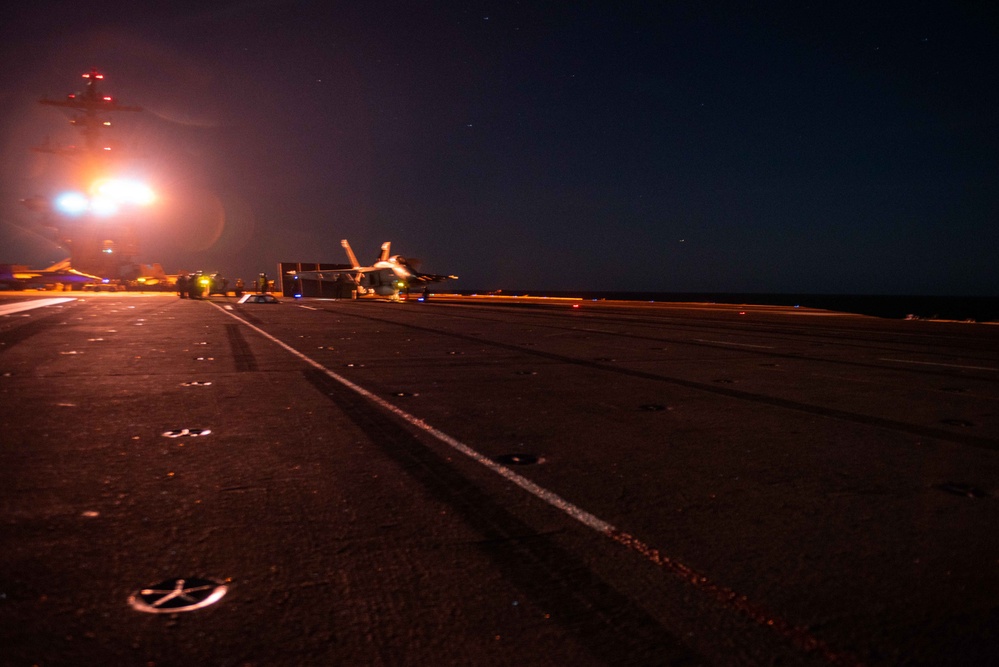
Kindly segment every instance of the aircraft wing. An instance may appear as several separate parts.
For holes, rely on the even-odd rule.
[[[336,269],[320,271],[307,271],[289,272],[289,275],[296,276],[302,279],[326,281],[336,280],[343,276],[353,279],[358,274],[377,270],[373,267],[358,267],[360,268]]]
[[[414,273],[409,280],[410,283],[416,283],[423,284],[441,282],[448,280],[457,280],[459,276],[453,275],[429,274],[420,273],[416,274]]]

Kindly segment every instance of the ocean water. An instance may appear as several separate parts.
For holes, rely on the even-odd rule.
[[[936,319],[983,322],[999,322],[999,297],[863,295],[729,293],[592,292],[520,292],[503,290],[505,295],[525,295],[635,301],[689,302],[797,306],[895,319],[903,319],[911,316],[922,319]]]

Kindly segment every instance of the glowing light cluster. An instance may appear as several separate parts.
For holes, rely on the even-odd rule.
[[[143,206],[151,204],[155,199],[153,191],[145,184],[135,180],[117,179],[109,179],[96,182],[92,189],[96,196],[106,198],[119,203]]]
[[[91,186],[89,195],[76,191],[65,192],[57,196],[54,202],[56,209],[67,215],[77,216],[89,213],[101,217],[113,216],[120,211],[122,207],[135,206],[148,206],[156,200],[155,193],[146,185],[138,181],[127,179],[103,179],[96,182]]]
[[[90,203],[87,197],[81,193],[77,192],[66,192],[57,196],[55,200],[55,207],[62,212],[71,215],[80,215],[84,213],[88,210]]]

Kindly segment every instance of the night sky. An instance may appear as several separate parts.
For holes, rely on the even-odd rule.
[[[142,262],[161,262],[168,271],[203,270],[248,279],[282,261],[345,262],[339,240],[347,237],[361,260],[373,259],[381,242],[391,240],[395,252],[422,259],[421,270],[461,275],[455,289],[999,295],[996,258],[999,247],[999,28],[988,3],[526,2],[74,2],[31,2],[3,11],[0,137],[0,261],[43,265],[67,255],[39,233],[35,215],[18,200],[58,193],[69,172],[63,158],[31,151],[31,146],[78,142],[66,111],[37,104],[84,88],[80,74],[94,66],[106,75],[103,91],[146,111],[116,116],[107,137],[135,157],[126,166],[152,182],[162,200],[142,221]]]

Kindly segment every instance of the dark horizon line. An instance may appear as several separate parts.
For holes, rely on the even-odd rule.
[[[681,292],[570,290],[495,290],[441,289],[436,291],[468,295],[528,296],[592,300],[653,301],[687,303],[700,302],[736,305],[767,305],[811,308],[891,318],[943,319],[982,322],[999,321],[999,296],[953,295],[922,295],[802,293],[733,292]]]

